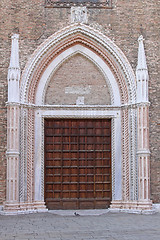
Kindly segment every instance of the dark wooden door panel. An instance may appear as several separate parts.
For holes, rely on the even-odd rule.
[[[46,204],[49,209],[75,209],[105,208],[110,205],[111,197],[111,119],[47,119],[45,121],[45,200]]]

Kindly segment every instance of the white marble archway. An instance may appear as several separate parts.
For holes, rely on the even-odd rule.
[[[82,24],[74,24],[54,34],[36,49],[27,64],[21,77],[19,99],[12,97],[8,104],[8,116],[10,120],[16,115],[18,120],[15,127],[10,125],[12,121],[8,121],[8,127],[9,131],[8,138],[8,143],[12,142],[17,135],[17,131],[21,133],[14,150],[9,143],[7,152],[8,160],[8,173],[7,200],[5,204],[6,211],[29,210],[45,210],[44,195],[44,143],[43,139],[44,125],[44,118],[50,117],[59,118],[112,118],[112,208],[150,209],[151,205],[149,198],[149,175],[144,176],[142,167],[142,174],[137,171],[138,164],[141,166],[137,160],[147,162],[145,167],[148,167],[148,151],[144,151],[140,149],[138,159],[136,150],[138,145],[137,131],[136,127],[138,122],[138,128],[142,137],[142,130],[143,126],[137,120],[137,112],[140,108],[148,114],[146,109],[138,107],[141,104],[136,102],[137,95],[136,90],[136,79],[131,66],[122,51],[108,38],[101,33],[94,29]],[[57,67],[69,57],[77,53],[82,54],[95,64],[103,74],[109,87],[111,98],[111,105],[93,106],[76,106],[62,106],[44,105],[44,100],[46,88],[50,79]],[[11,128],[15,130],[15,134],[10,133],[13,138],[9,137]],[[14,169],[10,170],[10,162],[14,162]],[[14,184],[10,177],[14,172]],[[13,194],[13,198],[8,194],[11,190]],[[147,100],[143,105],[148,106]],[[144,185],[147,179],[147,186]],[[14,111],[16,114],[10,114]],[[144,146],[145,149],[149,146]]]
[[[42,139],[43,139],[44,125],[43,120],[48,117],[51,118],[112,118],[112,174],[113,178],[112,183],[112,190],[113,194],[112,199],[117,200],[122,199],[121,172],[121,124],[120,109],[121,105],[120,96],[118,85],[116,81],[112,72],[104,61],[92,51],[78,44],[66,50],[56,57],[44,71],[37,88],[35,99],[35,104],[39,106],[43,106],[43,108],[35,111],[35,124],[36,128],[35,135],[35,165],[36,163],[35,172],[35,200],[43,199],[43,181],[41,181],[43,174],[43,157],[44,147]],[[46,90],[51,77],[59,66],[61,64],[68,58],[78,53],[84,55],[95,63],[102,72],[110,89],[111,97],[112,101],[112,105],[106,106],[94,106],[86,105],[80,106],[60,106],[44,105],[44,101],[45,95]],[[37,190],[37,186],[39,186],[38,189],[42,189],[41,191]]]

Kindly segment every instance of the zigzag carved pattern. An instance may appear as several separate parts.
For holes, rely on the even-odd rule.
[[[27,133],[28,131],[27,140],[27,144],[28,142],[27,149],[27,200],[28,202],[32,202],[33,183],[33,164],[34,158],[33,153],[34,155],[34,116],[33,111],[32,109],[28,109],[28,124]]]
[[[131,136],[130,137],[131,141],[130,148],[131,166],[131,184],[131,200],[137,200],[137,194],[138,190],[137,181],[138,183],[137,174],[137,167],[136,150],[136,140],[135,142],[136,136],[136,111],[138,110],[134,109],[130,109],[130,132]]]
[[[26,140],[25,142],[26,136],[26,109],[25,111],[22,107],[20,115],[20,140],[21,138],[20,143],[20,179],[19,188],[20,202],[26,201],[25,200],[25,196],[24,185],[24,181],[26,169],[25,170],[26,153]]]
[[[124,109],[123,111],[122,109],[122,162],[123,174],[122,172],[123,180],[122,179],[123,188],[122,186],[123,192],[123,196],[124,200],[129,200],[130,198],[130,189],[129,170],[130,166],[129,161],[129,126],[128,109]]]
[[[69,48],[73,45],[78,44],[80,44],[88,48],[93,51],[101,57],[107,64],[114,73],[120,87],[121,97],[121,102],[123,103],[127,103],[129,98],[128,93],[127,87],[121,72],[117,67],[111,56],[106,52],[104,48],[93,42],[91,40],[80,34],[75,34],[75,35],[62,41],[61,42],[61,43],[56,44],[56,46],[50,50],[48,50],[47,54],[46,54],[38,65],[33,74],[31,78],[30,86],[29,87],[28,102],[33,103],[34,103],[35,99],[35,94],[36,88],[38,85],[38,83],[43,72],[47,65],[49,65],[53,60],[59,54],[68,48]]]

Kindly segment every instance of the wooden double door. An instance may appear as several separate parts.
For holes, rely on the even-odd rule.
[[[45,119],[45,201],[48,209],[85,209],[106,208],[110,205],[112,192],[111,194],[111,119]]]

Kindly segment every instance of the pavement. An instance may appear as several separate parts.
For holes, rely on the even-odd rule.
[[[143,214],[115,213],[109,212],[99,213],[93,214],[90,212],[83,214],[83,212],[79,211],[75,215],[73,211],[68,214],[62,214],[65,212],[63,211],[59,214],[55,211],[51,211],[44,213],[36,213],[10,216],[6,215],[0,215],[0,240],[36,240],[82,240],[160,240],[160,213],[158,213],[147,215]]]

